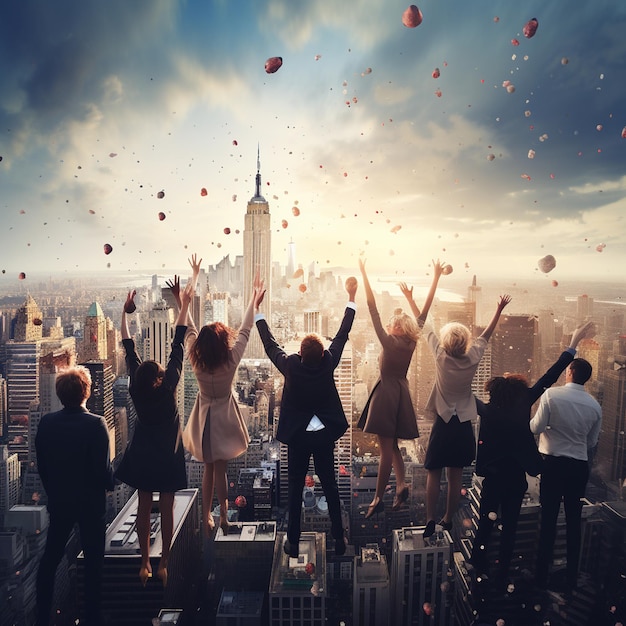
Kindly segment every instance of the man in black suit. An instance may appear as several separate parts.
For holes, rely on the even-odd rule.
[[[41,419],[35,440],[38,468],[48,499],[49,524],[46,546],[39,567],[37,578],[37,626],[49,626],[56,570],[63,556],[66,544],[75,524],[79,526],[81,543],[85,558],[85,622],[90,625],[100,624],[101,581],[104,557],[105,532],[106,490],[112,491],[114,486],[109,450],[109,434],[104,419],[87,411],[85,404],[91,393],[91,376],[87,369],[79,366],[67,369],[59,373],[56,380],[56,393],[64,408],[58,412],[46,414]]]
[[[334,468],[334,443],[347,431],[348,425],[334,379],[334,371],[339,364],[356,312],[354,301],[358,282],[352,277],[345,282],[349,299],[340,328],[328,349],[324,349],[321,339],[316,335],[308,335],[302,340],[299,354],[288,355],[278,344],[273,336],[263,315],[258,313],[258,308],[263,298],[263,294],[255,301],[256,325],[268,357],[285,377],[277,435],[277,439],[288,445],[288,519],[287,540],[284,546],[284,552],[297,558],[301,527],[302,494],[311,454],[328,504],[332,535],[335,540],[335,554],[340,555],[345,552],[345,541],[341,518],[341,508],[338,488]]]

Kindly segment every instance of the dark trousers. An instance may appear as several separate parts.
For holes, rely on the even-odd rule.
[[[495,515],[499,509],[502,527],[500,538],[498,577],[502,583],[507,575],[512,558],[521,504],[527,488],[526,474],[521,470],[514,472],[502,472],[486,476],[483,480],[482,486],[479,523],[473,546],[471,561],[479,572],[488,572],[488,560],[487,556],[490,537],[495,521]]]
[[[584,495],[589,475],[589,462],[565,457],[545,455],[540,487],[541,517],[541,526],[536,573],[537,585],[546,588],[556,534],[557,520],[561,502],[563,499],[566,521],[567,557],[567,584],[571,587],[576,587],[581,545],[581,516],[582,506],[581,499]]]
[[[90,626],[100,624],[101,588],[105,542],[105,523],[104,514],[87,511],[63,511],[51,513],[45,550],[39,565],[36,584],[37,588],[37,626],[49,626],[56,571],[65,551],[65,547],[75,524],[79,525],[81,545],[84,552],[85,622]]]
[[[292,545],[297,545],[300,539],[301,523],[302,494],[311,455],[313,455],[315,471],[320,480],[327,501],[331,525],[331,532],[336,541],[343,541],[343,530],[341,518],[341,507],[334,465],[334,450],[335,442],[330,440],[324,430],[312,432],[307,432],[296,441],[288,444],[288,511],[289,515],[287,533],[287,538]]]

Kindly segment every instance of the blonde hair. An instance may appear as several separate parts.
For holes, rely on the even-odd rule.
[[[469,347],[471,336],[469,329],[461,323],[456,322],[452,322],[442,326],[440,333],[440,338],[441,344],[445,352],[451,357],[458,358],[464,355],[467,351]]]
[[[390,328],[396,328],[400,330],[402,334],[408,337],[415,342],[419,337],[419,328],[414,318],[402,312],[402,309],[395,309],[394,314],[390,319],[388,324]]]

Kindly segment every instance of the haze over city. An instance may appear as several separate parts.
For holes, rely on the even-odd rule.
[[[61,275],[81,270],[119,272],[168,271],[182,267],[193,250],[211,264],[242,253],[243,215],[253,191],[259,147],[263,193],[272,211],[272,258],[285,262],[287,242],[297,241],[299,262],[356,269],[358,255],[367,257],[369,270],[394,275],[426,276],[431,258],[445,258],[459,275],[501,278],[504,288],[515,279],[529,279],[540,289],[565,289],[573,278],[620,281],[625,259],[626,117],[624,25],[626,6],[608,0],[574,6],[563,0],[517,4],[446,2],[420,4],[424,22],[415,29],[402,25],[404,5],[366,1],[341,4],[324,0],[295,6],[285,0],[265,2],[82,2],[5,2],[0,11],[0,94],[1,281],[6,288],[18,282],[19,273]],[[537,269],[537,261],[548,253],[556,257],[556,267],[548,275]],[[534,16],[540,25],[532,39],[523,36],[522,27]],[[265,60],[276,55],[284,59],[274,74],[265,73]]]

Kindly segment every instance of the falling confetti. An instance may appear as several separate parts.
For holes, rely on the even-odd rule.
[[[442,94],[441,90],[437,89],[434,93],[435,93],[435,95],[439,98],[441,98]]]
[[[304,276],[304,272],[302,268],[299,268],[294,272],[293,277],[295,279],[296,279]]]
[[[157,198],[159,199],[163,199],[165,196],[165,192],[162,190],[157,193]]]
[[[493,19],[494,23],[498,23],[500,20],[501,19],[497,16],[493,16],[495,17]]]
[[[158,218],[161,222],[162,221],[166,219],[166,214],[163,212],[159,212],[158,214]]]
[[[298,288],[301,293],[305,293],[307,290],[307,286],[303,283],[301,284],[300,284]]]
[[[400,229],[401,231],[402,226],[401,225],[397,225],[393,227],[392,227],[390,232],[394,234],[397,234]]]
[[[488,154],[486,158],[487,158],[488,161],[493,161],[495,159],[495,155],[493,153],[489,153],[491,154]]]
[[[603,125],[599,124],[596,126],[596,130],[599,132],[603,130]]]
[[[410,5],[404,12],[402,16],[402,22],[406,28],[414,28],[418,26],[422,23],[423,17],[422,13],[418,7],[414,5]]]
[[[440,72],[439,68],[435,68],[432,73],[432,77],[435,79],[439,78],[440,76]]]
[[[24,272],[20,272],[18,276],[19,280],[25,280],[26,278],[26,274]]]
[[[247,505],[247,501],[245,497],[246,496],[240,495],[235,498],[235,505],[239,508],[245,508]]]
[[[204,197],[208,195],[208,193],[207,189],[203,187],[204,188],[201,188],[200,194],[203,198]]]
[[[514,46],[519,46],[519,40],[518,40],[514,38],[514,39],[511,40],[511,44]]]
[[[93,209],[89,209],[89,212],[91,215],[95,215],[95,211]]]
[[[317,61],[321,59],[322,55],[321,54],[317,54],[314,56],[314,60]]]
[[[265,63],[265,69],[266,73],[271,74],[276,72],[282,65],[282,57],[272,57],[267,59]]]
[[[526,180],[531,181],[531,176],[525,173],[523,174],[521,174],[521,178]]]
[[[447,264],[442,269],[442,274],[444,275],[448,275],[452,273],[453,272],[453,268],[451,265]]]
[[[111,245],[107,243],[108,244],[104,244],[104,248],[103,246],[104,252],[107,256],[108,255],[112,252],[113,249]]]
[[[225,235],[229,235],[231,233],[231,229],[229,227],[225,227],[223,231]]]
[[[538,260],[537,265],[540,271],[544,273],[548,273],[553,270],[556,266],[556,260],[554,256],[550,255],[547,255]]]
[[[551,285],[552,283],[552,287],[558,287],[559,284],[557,280],[552,280]]]
[[[535,155],[535,151],[531,149],[529,149],[528,154],[528,159],[534,159]]]
[[[524,113],[525,117],[529,117],[531,116],[531,112],[530,110],[526,110]]]
[[[236,202],[237,200],[237,194],[233,194],[232,199],[233,202]]]
[[[599,252],[603,252],[603,251],[606,246],[607,245],[603,243],[596,245],[596,251]]]
[[[529,39],[533,37],[537,31],[538,25],[538,20],[535,18],[533,18],[524,25],[523,29],[523,33],[525,37]]]
[[[506,91],[509,93],[514,93],[515,91],[515,86],[512,84],[510,84],[506,86]]]
[[[109,157],[112,158],[116,157],[117,155],[117,153],[111,152],[110,154],[109,152]]]
[[[281,223],[282,228],[285,229],[288,227],[288,221],[284,219],[283,219]]]
[[[561,64],[563,65],[567,65],[569,63],[569,59],[567,57],[563,57],[561,60]]]
[[[622,129],[621,136],[624,139],[626,139],[626,126]]]
[[[296,217],[300,215],[300,210],[298,207],[294,206],[293,208],[292,206],[292,214]]]
[[[363,75],[367,75],[372,73],[372,69],[371,67],[367,67],[362,74]]]
[[[233,140],[232,143],[233,146],[237,146],[238,144],[237,140]]]

